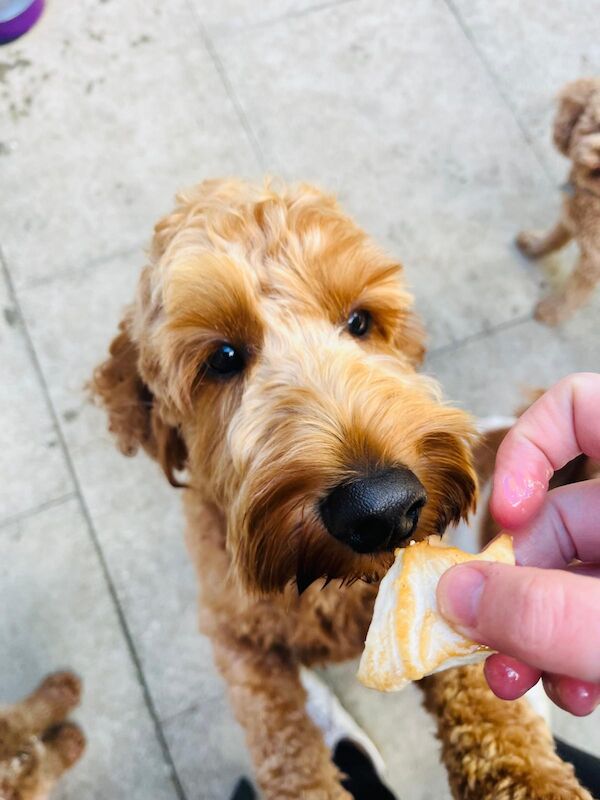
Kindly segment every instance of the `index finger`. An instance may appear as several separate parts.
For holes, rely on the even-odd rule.
[[[517,421],[500,446],[497,454],[491,505],[492,514],[503,528],[514,530],[529,522],[541,508],[552,474],[581,453],[600,459],[600,375],[595,373],[576,373],[561,380],[532,405]]]

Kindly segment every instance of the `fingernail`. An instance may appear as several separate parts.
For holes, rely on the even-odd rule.
[[[552,700],[558,705],[576,716],[585,716],[593,712],[600,701],[600,686],[587,682],[563,676],[546,676],[544,680],[546,691]]]
[[[460,565],[452,568],[442,576],[438,589],[438,605],[443,616],[451,623],[468,628],[475,628],[479,606],[486,579],[486,577],[479,568],[469,565]]]
[[[491,689],[499,698],[507,700],[514,700],[523,695],[537,683],[540,677],[540,671],[504,654],[495,653],[486,660],[484,667],[485,676]]]
[[[504,476],[501,481],[504,497],[511,507],[515,509],[522,507],[524,502],[539,492],[545,491],[545,487],[542,481],[534,479],[530,476],[516,472]]]

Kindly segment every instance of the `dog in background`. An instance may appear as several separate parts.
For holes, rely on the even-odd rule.
[[[573,238],[578,243],[580,254],[576,266],[562,288],[540,301],[535,311],[535,318],[550,325],[555,325],[565,320],[589,298],[600,277],[600,78],[579,79],[566,85],[561,92],[553,129],[553,139],[558,151],[573,161],[565,192],[560,219],[552,229],[544,234],[532,231],[522,231],[517,238],[517,244],[523,254],[530,258],[540,258],[564,246]]]
[[[0,708],[0,800],[45,800],[63,773],[72,767],[81,756],[85,747],[85,739],[79,727],[73,723],[64,721],[69,713],[80,703],[81,685],[79,680],[73,673],[63,672],[49,675],[32,694],[17,704]]]
[[[425,352],[423,331],[414,314],[401,266],[375,245],[330,196],[313,187],[256,187],[236,180],[208,181],[179,196],[175,210],[156,225],[148,266],[143,269],[135,302],[126,311],[107,360],[97,368],[90,387],[108,412],[110,428],[124,454],[133,455],[140,446],[158,461],[173,486],[184,486],[188,546],[199,576],[201,627],[212,640],[216,663],[228,684],[230,701],[243,728],[261,788],[266,799],[340,800],[350,797],[319,729],[308,715],[300,668],[354,658],[361,654],[379,581],[393,561],[393,550],[464,519],[476,504],[477,482],[472,460],[473,422],[466,414],[443,403],[437,384],[417,371]],[[443,755],[455,797],[476,800],[590,800],[555,753],[550,732],[523,700],[508,704],[492,696],[477,665],[436,675],[422,682],[427,705],[437,717]]]

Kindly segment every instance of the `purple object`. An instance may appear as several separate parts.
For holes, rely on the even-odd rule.
[[[4,44],[13,40],[25,34],[38,20],[44,8],[44,0],[32,0],[27,6],[13,17],[9,19],[3,19],[0,15],[0,44]]]

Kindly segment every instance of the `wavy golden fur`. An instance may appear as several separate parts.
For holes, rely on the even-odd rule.
[[[245,732],[265,798],[348,798],[322,738],[307,715],[298,667],[356,657],[362,649],[379,580],[391,562],[391,554],[359,555],[327,533],[317,515],[318,502],[341,481],[389,464],[411,468],[429,495],[415,535],[421,538],[467,516],[476,501],[476,478],[471,460],[472,421],[466,414],[444,404],[434,381],[416,372],[424,353],[424,333],[414,314],[400,265],[372,242],[339,207],[335,199],[313,187],[254,186],[233,180],[209,181],[179,196],[174,212],[157,224],[148,266],[143,270],[135,303],[128,309],[108,360],[96,370],[92,387],[105,405],[122,450],[130,454],[140,445],[159,461],[172,483],[186,481],[187,542],[200,579],[200,610],[203,630],[212,638],[216,662],[229,685],[231,701]],[[244,355],[245,369],[225,380],[209,369],[213,352],[225,342]],[[348,334],[345,321],[357,308],[369,311],[373,321],[369,335],[359,341]],[[489,696],[482,724],[500,735],[505,706]],[[493,797],[493,788],[483,773],[477,783],[481,798]],[[541,791],[531,798],[563,797]]]
[[[31,695],[20,702],[10,706],[0,707],[0,800],[45,800],[63,773],[70,769],[81,756],[85,748],[85,738],[79,727],[65,718],[79,704],[81,693],[81,683],[73,673],[61,672],[47,676]]]
[[[553,141],[559,152],[571,160],[572,166],[559,220],[549,232],[522,231],[517,238],[517,245],[525,255],[531,258],[540,258],[563,247],[573,238],[577,243],[581,254],[573,271],[561,288],[539,302],[535,312],[536,319],[552,325],[562,322],[589,299],[600,278],[600,78],[586,78],[571,82],[562,89],[558,98],[558,106],[553,126]]]

